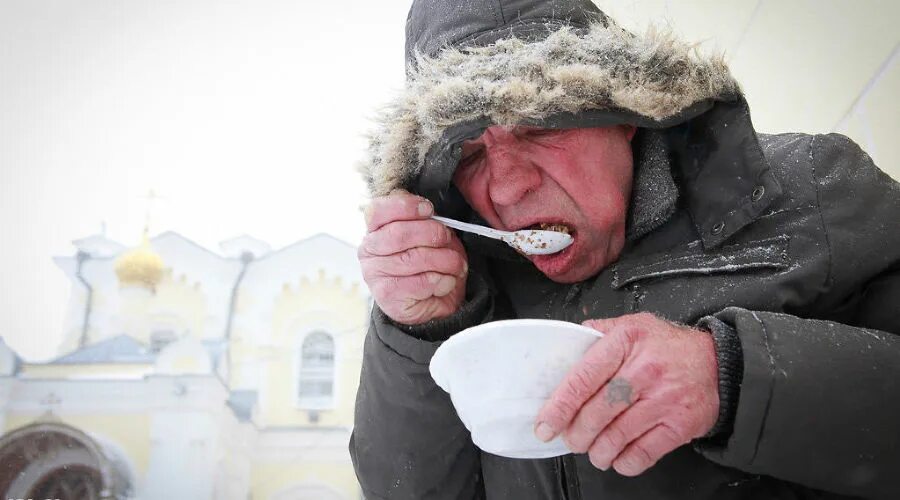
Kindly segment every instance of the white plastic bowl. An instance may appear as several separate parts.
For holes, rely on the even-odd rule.
[[[547,458],[571,453],[559,437],[544,444],[534,436],[533,429],[537,413],[570,369],[602,334],[590,328],[573,323],[551,320],[522,319],[492,322],[467,329],[455,335],[438,348],[430,363],[430,372],[437,384],[448,393],[462,422],[471,433],[474,444],[486,452],[510,458]]]

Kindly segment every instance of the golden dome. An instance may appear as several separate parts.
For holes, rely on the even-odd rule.
[[[145,233],[143,242],[141,246],[126,252],[116,259],[115,270],[121,286],[139,286],[154,290],[163,277],[164,265],[160,256],[153,251]]]

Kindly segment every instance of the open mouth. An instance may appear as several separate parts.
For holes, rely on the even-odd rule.
[[[531,230],[552,231],[562,233],[569,236],[573,239],[572,244],[557,252],[548,254],[527,256],[528,258],[541,272],[550,277],[560,276],[568,271],[578,257],[580,250],[578,235],[578,231],[575,226],[567,224],[558,219],[550,221],[533,224],[527,228]]]
[[[563,233],[569,235],[573,234],[574,230],[570,227],[564,224],[558,223],[552,223],[542,222],[527,227],[524,229],[531,230],[536,230],[551,231]]]

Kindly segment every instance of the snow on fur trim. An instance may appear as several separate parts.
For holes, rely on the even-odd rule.
[[[447,48],[434,58],[417,56],[417,67],[408,77],[405,91],[376,117],[377,128],[369,137],[369,158],[360,168],[373,196],[382,196],[399,187],[408,187],[420,172],[429,149],[440,140],[444,131],[452,125],[484,118],[496,124],[513,124],[538,121],[560,113],[575,113],[587,110],[624,109],[657,121],[672,117],[691,105],[703,100],[737,94],[741,91],[727,69],[722,56],[702,56],[694,46],[678,40],[669,32],[650,31],[643,37],[638,37],[612,24],[607,26],[597,23],[582,35],[564,27],[539,42],[527,42],[514,38],[502,40],[485,47]]]

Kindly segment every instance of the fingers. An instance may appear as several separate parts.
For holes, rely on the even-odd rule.
[[[587,451],[591,462],[594,466],[602,470],[607,470],[623,450],[633,441],[658,424],[664,416],[661,412],[659,407],[650,401],[642,400],[628,408],[616,418],[597,435]]]
[[[456,277],[433,272],[428,272],[406,277],[389,277],[375,281],[372,286],[374,295],[386,298],[384,308],[390,309],[390,302],[398,304],[402,307],[407,307],[410,301],[418,301],[434,297],[443,297],[456,288],[457,282]]]
[[[365,209],[365,216],[368,232],[374,231],[391,222],[398,221],[408,221],[425,219],[431,216],[434,210],[431,202],[422,197],[414,195],[402,190],[396,190],[387,196],[375,198]]]
[[[388,223],[376,230],[367,234],[360,245],[359,254],[360,259],[370,256],[385,256],[394,254],[418,247],[426,247],[437,248],[449,246],[456,237],[449,228],[434,220],[401,221],[396,221]]]
[[[433,319],[447,316],[454,313],[461,303],[465,289],[465,279],[432,272],[428,272],[408,277],[394,277],[379,279],[370,287],[379,306],[386,315],[398,323],[413,325],[424,323]]]
[[[536,420],[535,435],[543,441],[548,441],[567,428],[587,401],[618,371],[627,352],[627,345],[622,341],[621,336],[608,335],[595,342],[582,358],[569,372],[540,411]]]
[[[452,276],[465,277],[468,265],[464,257],[458,251],[448,248],[415,247],[392,255],[384,256],[361,256],[361,263],[364,273],[369,273],[369,278],[390,277],[406,277],[431,271]]]
[[[580,409],[570,426],[563,431],[563,438],[568,448],[575,453],[586,453],[600,433],[618,416],[625,411],[634,403],[636,396],[630,383],[624,378],[617,377],[612,379]]]
[[[619,474],[626,476],[635,476],[642,473],[654,465],[662,457],[688,442],[680,437],[678,433],[666,425],[659,424],[630,444],[625,449],[611,464]]]

